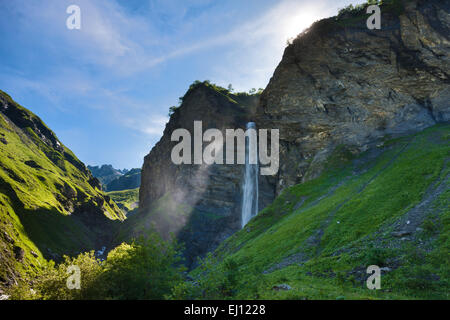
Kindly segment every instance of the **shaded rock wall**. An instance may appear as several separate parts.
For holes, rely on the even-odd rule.
[[[143,166],[139,199],[140,212],[152,211],[151,204],[165,195],[169,195],[172,200],[176,202],[169,211],[164,213],[164,218],[154,215],[155,228],[166,235],[173,231],[186,246],[187,265],[191,264],[197,256],[201,256],[208,251],[213,249],[224,239],[240,228],[241,190],[244,165],[193,165],[174,165],[171,160],[171,150],[178,142],[171,142],[171,133],[178,128],[187,129],[194,137],[194,121],[201,120],[203,132],[210,128],[216,128],[220,130],[225,138],[225,129],[234,129],[241,128],[245,131],[245,125],[250,119],[258,101],[259,96],[240,96],[218,90],[212,86],[204,83],[200,83],[192,87],[185,96],[182,104],[174,113],[167,124],[162,138],[145,158]],[[264,177],[260,181],[262,194],[260,207],[267,205],[274,198],[274,189]],[[176,212],[181,204],[191,208],[188,213],[180,214]],[[204,142],[203,148],[209,143]]]

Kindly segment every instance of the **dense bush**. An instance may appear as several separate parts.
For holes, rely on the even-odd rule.
[[[369,246],[363,253],[363,257],[364,265],[377,265],[381,267],[386,266],[391,254],[389,250],[381,248],[377,248],[372,246]]]
[[[369,0],[365,3],[359,4],[354,6],[351,4],[339,10],[338,17],[339,18],[343,16],[350,15],[366,14],[366,10],[367,6],[372,5],[377,5],[381,7],[382,12],[388,12],[396,15],[400,15],[404,10],[403,0]]]
[[[109,297],[121,299],[162,299],[171,289],[175,285],[182,280],[181,274],[184,269],[180,265],[180,258],[175,241],[166,242],[162,240],[155,233],[151,237],[143,238],[136,242],[131,244],[122,244],[108,254],[108,258],[104,267],[103,282],[109,284],[107,294]]]
[[[100,261],[95,257],[94,252],[82,253],[75,258],[65,257],[63,262],[57,265],[52,261],[42,270],[36,278],[30,279],[11,289],[9,293],[12,299],[29,299],[62,300],[74,299],[78,300],[93,299],[162,299],[172,288],[181,282],[184,269],[180,263],[180,256],[178,252],[178,246],[175,241],[163,241],[158,235],[153,233],[147,237],[142,237],[129,244],[123,243],[111,251],[105,261]],[[81,276],[80,289],[68,289],[67,280],[71,274],[67,272],[71,265],[79,266]]]

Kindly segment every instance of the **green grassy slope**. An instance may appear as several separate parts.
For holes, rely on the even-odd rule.
[[[328,170],[317,179],[286,189],[271,205],[262,211],[243,229],[225,241],[215,252],[211,270],[206,273],[197,269],[190,273],[201,284],[233,273],[233,285],[230,291],[209,296],[215,298],[308,299],[350,299],[429,298],[448,299],[450,290],[450,229],[449,187],[450,125],[439,125],[412,136],[379,142],[363,154],[355,156],[343,147],[337,148],[327,165]],[[366,268],[373,264],[383,267],[380,290],[369,290],[366,286]],[[273,286],[287,283],[292,290],[274,290]]]
[[[113,191],[107,192],[107,195],[111,197],[112,200],[117,204],[119,208],[123,210],[125,214],[129,213],[134,210],[137,210],[139,194],[139,187],[134,189],[123,190],[117,191]]]
[[[44,257],[48,259],[56,259],[62,254],[69,254],[93,248],[97,245],[98,236],[103,226],[113,220],[123,220],[125,216],[112,200],[104,195],[98,188],[98,183],[80,160],[57,139],[56,135],[34,114],[16,103],[5,93],[0,90],[0,289],[18,281],[22,272],[32,272],[45,262]],[[104,238],[109,237],[105,233]]]

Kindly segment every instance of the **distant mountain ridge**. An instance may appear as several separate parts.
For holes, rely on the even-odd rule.
[[[99,180],[102,186],[105,191],[119,191],[123,190],[134,189],[140,187],[141,177],[141,168],[134,168],[130,170],[126,169],[115,169],[111,164],[105,164],[100,166],[88,166],[88,168],[91,172],[93,176]]]
[[[105,165],[97,166],[92,166],[88,165],[87,167],[91,172],[93,176],[97,178],[101,182],[102,186],[106,186],[108,183],[124,174],[120,171],[122,170],[115,169],[112,165],[104,164]]]
[[[137,168],[133,168],[125,173],[121,176],[113,180],[107,184],[106,189],[108,192],[111,191],[118,191],[131,189],[135,189],[140,187],[141,179],[141,169]]]

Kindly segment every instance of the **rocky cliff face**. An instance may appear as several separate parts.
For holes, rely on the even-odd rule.
[[[396,6],[381,6],[382,30],[367,30],[365,10],[317,22],[286,48],[282,59],[262,96],[255,118],[259,127],[280,129],[280,169],[277,178],[277,193],[284,188],[313,178],[320,174],[322,162],[337,145],[343,144],[356,153],[365,150],[367,143],[385,135],[395,135],[418,131],[439,122],[445,122],[450,120],[449,55],[449,38],[450,30],[449,1],[405,1],[403,7],[398,0]]]
[[[382,30],[367,30],[365,8],[317,22],[286,48],[282,60],[262,95],[255,111],[210,87],[201,85],[189,90],[181,107],[173,114],[161,140],[144,160],[140,197],[140,208],[148,211],[156,200],[170,192],[176,203],[187,204],[193,208],[189,214],[177,215],[170,209],[152,220],[158,228],[177,232],[180,238],[186,242],[188,255],[194,257],[214,248],[220,241],[239,228],[241,192],[242,166],[174,166],[170,160],[170,150],[174,145],[169,138],[175,128],[185,128],[192,132],[193,120],[203,120],[203,128],[243,128],[247,121],[254,120],[259,128],[280,129],[280,169],[275,176],[262,178],[260,182],[260,209],[286,187],[306,181],[318,176],[327,157],[337,146],[342,145],[354,153],[364,151],[370,142],[387,135],[394,136],[418,131],[440,122],[446,122],[450,120],[449,55],[449,37],[450,32],[449,1],[410,1],[401,6],[401,0],[382,7]]]
[[[145,158],[143,167],[139,199],[141,212],[150,212],[147,220],[152,221],[157,229],[166,235],[170,232],[174,233],[185,243],[188,261],[188,265],[192,263],[195,257],[215,248],[222,240],[240,228],[241,187],[243,174],[243,165],[174,165],[171,160],[171,150],[178,142],[171,142],[171,133],[178,128],[187,129],[193,137],[194,121],[202,121],[202,131],[212,128],[220,129],[225,137],[225,129],[234,129],[241,128],[245,130],[246,123],[250,120],[259,98],[257,95],[235,95],[206,82],[193,85],[186,94],[181,105],[172,115],[166,127],[162,138]],[[263,177],[260,188],[262,194],[260,207],[264,207],[272,200],[274,195],[269,183]],[[172,203],[160,215],[151,212],[157,210],[151,205],[164,196],[165,201]]]

